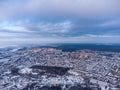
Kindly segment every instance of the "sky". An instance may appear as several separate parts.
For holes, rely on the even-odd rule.
[[[54,43],[120,43],[120,0],[0,0],[0,46],[9,45],[35,44]]]

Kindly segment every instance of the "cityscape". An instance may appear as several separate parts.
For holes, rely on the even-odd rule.
[[[87,49],[83,49],[72,51],[64,51],[60,49],[56,48],[44,47],[31,47],[27,48],[23,47],[24,48],[16,47],[10,47],[8,48],[9,49],[5,48],[0,49],[0,90],[120,90],[120,52],[100,51],[93,50]]]

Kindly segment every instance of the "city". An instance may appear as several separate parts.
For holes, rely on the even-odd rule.
[[[39,48],[33,47],[35,48],[29,48],[25,49],[19,48],[7,49],[9,50],[1,49],[0,52],[0,69],[1,67],[0,74],[0,90],[50,90],[119,90],[120,88],[120,53],[118,52],[97,51],[91,50],[86,49],[69,52],[65,52],[59,49],[53,48]]]

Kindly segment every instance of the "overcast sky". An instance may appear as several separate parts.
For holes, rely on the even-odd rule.
[[[120,43],[120,0],[0,0],[0,45],[6,45],[27,44],[34,44],[53,43]]]

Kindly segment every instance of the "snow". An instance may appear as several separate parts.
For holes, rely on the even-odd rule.
[[[30,74],[32,71],[32,69],[26,67],[26,68],[21,69],[19,72],[19,73],[24,74]]]

